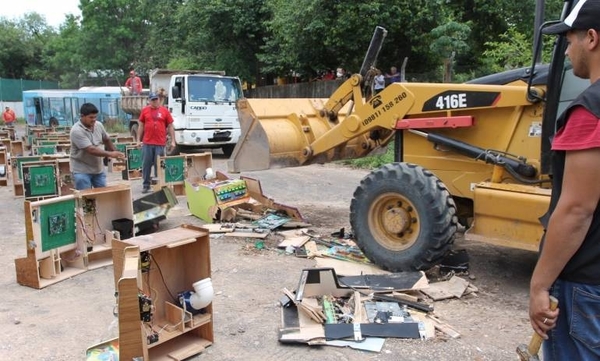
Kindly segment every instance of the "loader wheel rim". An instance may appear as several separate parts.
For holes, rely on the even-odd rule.
[[[414,204],[404,197],[396,193],[386,193],[378,196],[372,204],[369,213],[369,221],[370,229],[380,245],[392,251],[400,251],[411,247],[417,241],[419,234],[419,218]]]

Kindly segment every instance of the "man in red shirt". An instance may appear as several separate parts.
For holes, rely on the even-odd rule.
[[[143,185],[142,193],[149,193],[151,182],[151,171],[153,166],[155,177],[157,172],[156,164],[157,156],[164,156],[167,139],[167,131],[170,138],[170,144],[171,148],[175,148],[175,138],[173,124],[173,119],[168,109],[160,104],[159,96],[155,93],[150,93],[149,98],[149,105],[143,108],[139,118],[138,138],[138,142],[142,144],[142,155],[143,161],[142,165]]]
[[[141,78],[137,76],[135,71],[133,70],[131,71],[130,72],[130,76],[127,80],[125,84],[126,87],[128,88],[132,95],[140,95],[142,92],[142,83]]]
[[[600,330],[599,314],[600,306],[600,181],[600,84],[600,0],[579,0],[569,15],[561,22],[543,29],[542,33],[566,36],[568,45],[565,53],[570,60],[574,76],[590,80],[591,85],[572,101],[556,121],[557,132],[552,142],[552,191],[548,214],[542,218],[546,231],[541,244],[540,255],[530,283],[530,322],[535,331],[544,338],[543,355],[545,361],[574,360],[600,360],[599,334]],[[552,311],[549,307],[549,295],[557,297],[559,309]]]
[[[5,107],[5,111],[3,113],[3,118],[4,122],[7,127],[13,127],[16,119],[16,117],[15,113],[9,106]]]

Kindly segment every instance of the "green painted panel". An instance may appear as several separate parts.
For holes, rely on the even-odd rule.
[[[165,179],[164,180],[165,183],[182,182],[184,181],[184,167],[185,157],[167,157],[162,160],[160,165],[164,170]]]
[[[75,200],[71,199],[64,201],[41,205],[39,218],[41,230],[41,241],[42,251],[46,251],[67,245],[72,244],[76,242],[76,233]]]
[[[41,165],[23,166],[23,181],[25,192],[25,197],[36,197],[58,195],[58,190],[55,170],[57,166],[53,165]]]
[[[142,153],[141,149],[137,148],[130,148],[126,150],[127,160],[127,166],[128,170],[139,169],[141,169],[143,164]]]

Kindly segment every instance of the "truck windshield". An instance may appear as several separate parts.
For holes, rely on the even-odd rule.
[[[242,91],[239,81],[235,78],[208,77],[204,76],[190,76],[188,80],[189,101],[196,101],[223,102],[234,102],[241,97]]]

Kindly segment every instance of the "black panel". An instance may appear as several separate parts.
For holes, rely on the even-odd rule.
[[[437,111],[446,110],[465,109],[470,108],[491,106],[499,97],[500,93],[498,92],[472,91],[449,90],[438,94],[427,100],[424,104],[422,111]]]

